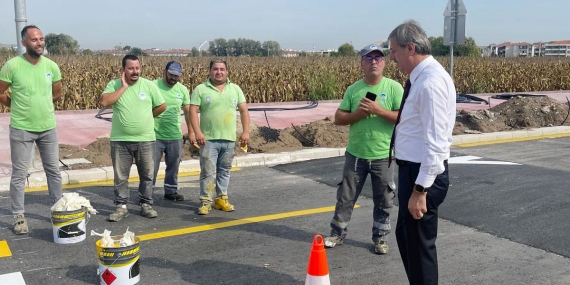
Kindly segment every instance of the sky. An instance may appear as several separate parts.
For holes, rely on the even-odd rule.
[[[128,45],[132,47],[165,49],[174,48],[190,49],[217,38],[233,39],[244,38],[260,41],[274,40],[278,42],[282,49],[313,50],[335,49],[345,43],[351,43],[357,50],[370,43],[384,41],[392,30],[402,22],[412,19],[418,21],[429,36],[443,36],[444,12],[448,0],[365,1],[361,0],[226,0],[208,1],[186,0],[138,0],[128,1],[106,0],[26,0],[27,24],[36,24],[44,33],[67,34],[78,40],[81,48],[96,50]],[[531,42],[562,40],[570,40],[570,31],[567,14],[570,9],[570,0],[463,0],[466,8],[466,37],[473,37],[478,45],[483,46],[505,42]],[[14,0],[0,0],[0,44],[16,44]]]

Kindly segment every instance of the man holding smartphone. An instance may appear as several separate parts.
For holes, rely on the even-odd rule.
[[[368,175],[371,175],[374,207],[373,214],[372,240],[374,244],[374,252],[378,254],[386,254],[388,250],[387,236],[390,232],[390,214],[393,204],[395,185],[393,178],[393,169],[389,167],[388,161],[391,137],[400,106],[404,90],[401,84],[383,76],[383,70],[385,66],[385,55],[375,44],[369,44],[360,51],[360,62],[364,77],[347,88],[342,101],[335,115],[335,125],[349,125],[349,141],[346,149],[343,179],[337,190],[337,200],[334,217],[331,222],[331,234],[324,239],[326,248],[330,248],[343,244],[354,206],[361,192]]]

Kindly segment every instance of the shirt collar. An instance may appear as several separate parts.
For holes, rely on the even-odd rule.
[[[216,87],[212,85],[212,84],[209,78],[208,78],[206,82],[206,85],[212,88],[216,89]],[[230,84],[232,82],[229,79],[229,77],[226,81],[226,85]]]
[[[410,80],[411,84],[414,84],[415,81],[419,75],[428,65],[432,63],[435,59],[430,54],[430,56],[421,61],[413,70],[410,75]]]

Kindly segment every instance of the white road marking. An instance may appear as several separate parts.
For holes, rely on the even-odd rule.
[[[26,285],[26,284],[22,275],[21,272],[13,272],[15,273],[11,273],[0,275],[0,284],[19,285]]]
[[[451,164],[469,164],[488,165],[523,165],[517,163],[501,161],[480,161],[481,157],[473,156],[459,156],[457,157],[451,157],[448,159],[448,163]]]

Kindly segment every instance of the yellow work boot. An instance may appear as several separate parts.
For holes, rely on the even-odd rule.
[[[223,195],[215,199],[214,209],[221,210],[226,212],[230,212],[235,210],[233,205],[228,202],[228,199],[226,195]]]
[[[205,215],[209,214],[210,210],[212,209],[211,204],[211,203],[206,201],[202,201],[201,206],[196,210],[197,214],[201,215]]]

